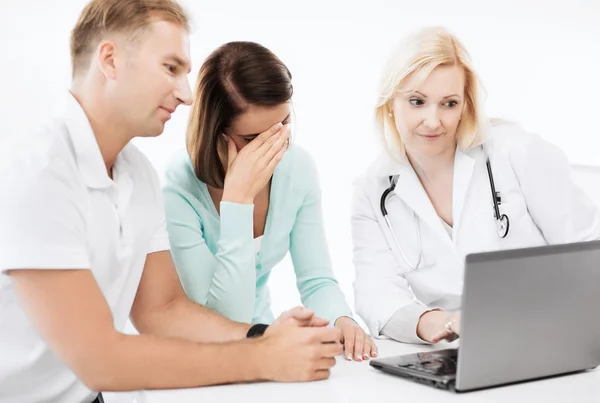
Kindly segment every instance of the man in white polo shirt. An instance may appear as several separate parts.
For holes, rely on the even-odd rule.
[[[171,260],[158,178],[149,161],[130,141],[134,136],[160,136],[165,123],[180,104],[190,104],[192,96],[187,79],[189,71],[188,17],[174,0],[93,0],[85,8],[70,37],[74,77],[63,115],[38,131],[17,137],[1,151],[0,170],[0,402],[7,403],[99,401],[98,391],[176,388],[255,380],[300,381],[326,378],[341,349],[339,332],[300,307],[287,313],[267,328],[232,322],[186,298]],[[121,332],[130,316],[141,335],[125,335]],[[264,332],[262,337],[246,338]]]

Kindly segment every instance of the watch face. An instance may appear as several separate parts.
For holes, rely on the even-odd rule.
[[[263,335],[267,328],[269,326],[265,324],[256,324],[252,326],[251,327],[247,334],[247,338],[258,337]]]

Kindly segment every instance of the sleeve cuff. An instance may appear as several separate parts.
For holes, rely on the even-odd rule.
[[[153,240],[150,246],[150,250],[149,250],[148,254],[158,252],[165,251],[169,251],[170,249],[170,244],[168,236],[167,238],[160,237]]]
[[[91,269],[89,257],[86,251],[71,248],[49,247],[37,250],[13,248],[9,253],[0,254],[0,272],[5,273],[10,270],[29,269]]]
[[[420,318],[425,313],[436,310],[442,310],[441,308],[435,307],[431,308],[417,303],[413,303],[397,310],[396,312],[381,330],[382,334],[395,340],[407,343],[424,344],[432,344],[418,337],[417,332],[417,325]]]

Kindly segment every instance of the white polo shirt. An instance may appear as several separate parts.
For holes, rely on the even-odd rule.
[[[113,181],[109,178],[98,146],[87,117],[78,102],[69,94],[63,116],[38,131],[22,136],[16,134],[0,152],[0,403],[58,402],[90,402],[96,397],[57,356],[38,335],[22,309],[6,270],[31,269],[90,269],[113,313],[115,329],[123,331],[139,284],[147,253],[169,249],[161,191],[157,174],[145,156],[132,144],[127,145],[119,155],[113,169]]]

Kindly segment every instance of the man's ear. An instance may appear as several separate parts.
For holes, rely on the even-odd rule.
[[[116,64],[117,48],[116,43],[112,40],[104,40],[98,45],[97,52],[97,56],[96,60],[100,69],[104,75],[108,80],[112,80],[116,79]]]

